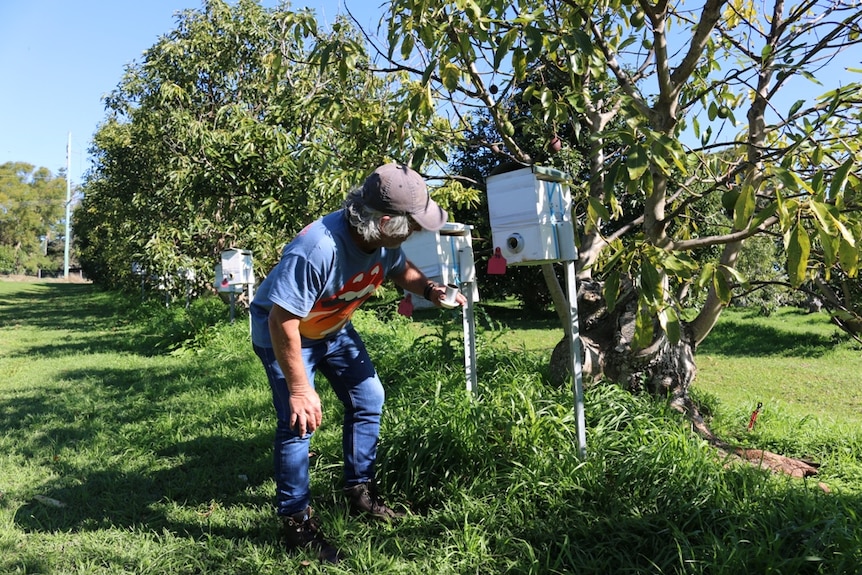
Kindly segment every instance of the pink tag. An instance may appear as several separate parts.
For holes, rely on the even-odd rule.
[[[397,309],[398,313],[406,317],[411,318],[413,313],[414,307],[412,301],[412,297],[410,293],[406,293],[404,298],[400,301]]]
[[[502,275],[506,273],[506,259],[502,256],[500,247],[496,247],[494,254],[488,263],[487,273],[490,275]]]

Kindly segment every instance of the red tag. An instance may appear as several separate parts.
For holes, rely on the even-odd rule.
[[[502,256],[500,247],[496,247],[494,254],[488,263],[487,273],[490,275],[502,275],[506,273],[506,259]]]
[[[406,293],[404,298],[399,302],[398,309],[398,313],[406,317],[411,318],[413,313],[414,307],[412,301],[412,297],[410,293]]]
[[[762,407],[762,403],[758,402],[756,409],[751,414],[748,426],[748,431],[752,431],[754,427],[759,413]]]

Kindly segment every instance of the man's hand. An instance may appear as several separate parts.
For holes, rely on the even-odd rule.
[[[318,394],[312,387],[308,386],[302,393],[290,392],[290,406],[291,410],[290,423],[291,428],[295,429],[301,436],[313,432],[322,424],[322,412],[320,399]]]
[[[446,294],[446,285],[439,285],[432,281],[418,268],[411,261],[407,260],[403,270],[399,275],[393,275],[392,279],[399,287],[416,294],[420,294],[437,307],[443,307],[442,302]],[[456,295],[455,303],[458,305],[465,305],[468,299],[459,291]]]
[[[434,286],[427,290],[428,296],[427,300],[437,307],[443,307],[443,300],[445,299],[447,290],[446,285],[436,284]],[[467,303],[467,299],[460,290],[456,293],[455,304],[463,306]]]

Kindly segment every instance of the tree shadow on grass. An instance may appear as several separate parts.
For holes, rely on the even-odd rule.
[[[261,492],[272,477],[271,429],[242,423],[271,415],[268,403],[241,393],[252,379],[248,361],[227,362],[199,357],[189,361],[147,357],[134,346],[135,325],[128,306],[118,294],[102,292],[90,284],[24,284],[0,295],[0,325],[14,344],[16,328],[41,329],[59,334],[51,345],[16,343],[13,357],[69,357],[68,368],[52,374],[52,379],[19,386],[14,392],[0,395],[0,436],[9,456],[39,469],[40,484],[26,486],[24,505],[18,497],[0,497],[0,506],[16,505],[14,521],[25,532],[55,532],[105,529],[120,526],[200,535],[222,531],[225,536],[252,535],[243,521],[210,523],[213,504],[222,513],[242,512],[271,503]],[[87,353],[120,354],[110,367],[86,359]],[[238,421],[236,434],[225,431],[232,421]],[[263,371],[254,376],[265,386]],[[51,499],[64,503],[62,507],[51,506]],[[206,414],[207,404],[219,412]],[[40,502],[34,495],[51,498]]]
[[[141,352],[139,339],[134,337],[135,327],[130,311],[134,306],[114,292],[105,292],[91,284],[34,283],[21,285],[20,289],[0,295],[0,329],[28,328],[40,330],[64,332],[62,338],[58,337],[48,345],[32,345],[7,353],[8,357],[37,356],[42,357],[55,357],[85,353]]]
[[[31,494],[50,498],[47,504],[33,497],[15,511],[15,523],[25,532],[91,531],[122,527],[155,531],[167,530],[196,537],[206,533],[232,537],[257,537],[262,526],[237,527],[245,522],[233,522],[228,518],[210,523],[212,511],[228,514],[269,504],[260,494],[272,477],[271,432],[267,427],[245,427],[230,435],[214,430],[232,421],[247,421],[256,413],[267,413],[266,406],[247,399],[225,406],[220,400],[218,413],[203,413],[197,398],[237,394],[231,387],[246,384],[235,372],[197,366],[214,377],[203,377],[187,368],[152,368],[143,379],[133,368],[71,370],[63,374],[64,379],[83,382],[72,390],[67,386],[56,393],[41,387],[30,394],[19,394],[0,403],[0,428],[20,457],[46,469],[44,482],[27,490]],[[50,499],[62,502],[62,508],[51,505]]]
[[[724,320],[716,325],[708,337],[698,348],[699,354],[717,354],[738,357],[819,357],[831,352],[836,344],[828,337],[813,333],[803,333],[758,325],[753,322],[743,322],[732,320]]]
[[[0,327],[21,324],[43,329],[89,329],[96,325],[108,325],[110,321],[122,316],[128,311],[128,306],[115,293],[105,292],[91,284],[53,283],[33,283],[26,284],[10,293],[0,295]]]
[[[58,506],[34,498],[18,508],[15,514],[15,524],[25,532],[74,532],[113,529],[120,527],[158,532],[163,530],[197,537],[207,533],[229,537],[257,537],[261,526],[241,527],[245,522],[233,522],[227,517],[215,522],[207,521],[213,513],[232,514],[235,509],[260,507],[264,503],[256,492],[271,474],[269,457],[261,458],[259,438],[247,441],[224,436],[210,436],[179,443],[159,451],[157,457],[149,463],[160,468],[153,470],[130,470],[126,465],[94,462],[85,466],[56,462],[58,479],[38,487],[39,494],[59,502]],[[175,508],[182,508],[186,512],[178,513]]]

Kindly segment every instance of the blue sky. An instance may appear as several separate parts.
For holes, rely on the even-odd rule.
[[[8,162],[24,162],[49,169],[55,174],[67,165],[66,146],[71,132],[70,172],[73,184],[81,184],[83,174],[89,167],[87,149],[94,133],[105,117],[102,96],[114,89],[122,77],[126,65],[141,59],[143,52],[154,44],[159,37],[175,29],[175,14],[185,9],[200,9],[203,5],[202,0],[0,0],[0,164]],[[307,7],[314,9],[321,23],[328,24],[347,7],[362,24],[375,28],[383,9],[375,9],[383,0],[293,0],[292,9]],[[276,6],[278,0],[263,0],[263,6]]]
[[[117,86],[127,64],[140,60],[144,51],[155,43],[160,35],[168,33],[176,27],[175,14],[187,8],[201,9],[203,0],[0,0],[0,163],[18,161],[48,168],[55,174],[66,165],[66,148],[70,132],[72,141],[70,163],[73,184],[81,184],[83,174],[90,166],[87,152],[92,136],[105,117],[102,97]],[[375,30],[388,2],[384,0],[292,0],[292,9],[308,7],[314,10],[323,25],[331,24],[337,15],[348,8],[366,30]],[[846,67],[861,68],[860,54],[846,52],[838,62],[818,76],[834,84],[836,74],[842,83],[859,80],[859,75],[845,72]],[[800,77],[784,98],[810,97],[825,90]],[[264,6],[276,6],[279,0],[261,0]]]

